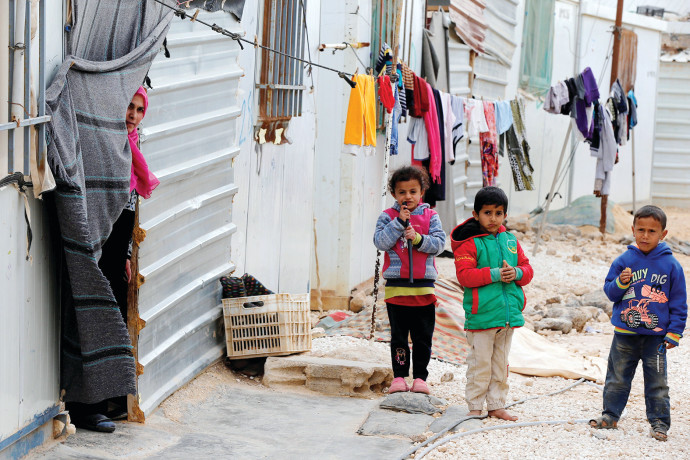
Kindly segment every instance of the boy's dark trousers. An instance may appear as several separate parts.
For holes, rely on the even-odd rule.
[[[609,356],[607,373],[603,397],[603,415],[608,415],[617,421],[620,417],[628,399],[632,382],[638,362],[642,359],[645,392],[646,414],[649,421],[659,420],[669,427],[671,423],[669,391],[667,379],[666,349],[663,335],[614,334]]]
[[[428,375],[427,367],[431,357],[432,338],[435,325],[435,305],[419,306],[404,306],[387,303],[387,309],[391,330],[391,354],[394,377],[408,377],[410,367],[410,350],[408,340],[408,333],[411,337],[413,348],[412,358],[413,372],[413,378],[427,379]]]

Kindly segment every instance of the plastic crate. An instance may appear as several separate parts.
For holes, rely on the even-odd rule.
[[[311,350],[310,298],[308,294],[273,294],[269,295],[222,299],[226,334],[227,356],[231,359],[284,355]],[[245,304],[263,302],[263,306],[245,307]]]

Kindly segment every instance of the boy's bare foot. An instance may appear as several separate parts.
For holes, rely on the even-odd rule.
[[[479,410],[470,410],[467,415],[470,416],[479,416],[481,415],[481,411]]]
[[[488,412],[489,417],[494,417],[505,420],[510,421],[517,421],[518,417],[514,415],[513,415],[506,410],[504,409],[496,409],[498,410],[493,410]]]

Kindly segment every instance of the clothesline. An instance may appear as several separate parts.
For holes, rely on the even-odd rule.
[[[285,57],[297,61],[304,63],[311,67],[316,67],[335,72],[341,78],[342,78],[354,89],[355,83],[350,78],[353,74],[319,64],[312,62],[314,61],[304,59],[272,48],[258,43],[257,41],[251,41],[244,38],[239,34],[231,32],[224,28],[215,24],[210,24],[197,18],[198,11],[190,16],[183,8],[176,8],[167,4],[161,0],[152,0],[174,11],[174,14],[182,19],[189,18],[192,22],[197,22],[207,27],[216,32],[226,36],[236,41],[243,51],[242,41],[253,46]]]
[[[609,96],[604,104],[599,102],[600,95],[598,84],[594,79],[591,69],[588,67],[575,77],[557,83],[550,88],[546,96],[543,109],[550,113],[568,115],[572,121],[573,130],[579,140],[583,140],[590,144],[591,156],[597,158],[595,175],[594,194],[598,196],[609,196],[611,185],[611,174],[613,167],[618,161],[618,146],[625,145],[632,129],[637,123],[636,109],[637,105],[634,92],[625,93],[618,80],[612,85]]]
[[[373,75],[354,75],[359,87],[351,91],[345,130],[345,152],[356,153],[361,148],[364,153],[369,153],[376,144],[375,134],[377,101],[374,88],[378,86],[378,99],[392,118],[390,155],[398,154],[398,126],[402,116],[409,112],[412,119],[408,126],[407,140],[412,144],[411,163],[426,168],[431,180],[431,188],[425,193],[425,200],[432,206],[446,198],[446,163],[453,164],[455,160],[455,150],[460,140],[465,137],[465,130],[471,137],[478,135],[480,144],[483,186],[495,185],[498,175],[498,155],[508,157],[516,190],[532,190],[534,186],[532,178],[533,168],[529,159],[529,145],[526,139],[524,101],[518,96],[510,100],[455,96],[439,90],[413,72],[404,62],[398,61],[394,67],[391,48],[384,42],[375,65],[376,80]],[[391,84],[392,75],[397,76],[397,82]]]

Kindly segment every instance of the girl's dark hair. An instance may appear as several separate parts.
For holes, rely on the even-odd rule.
[[[421,187],[421,191],[424,192],[429,189],[429,177],[425,170],[415,166],[404,166],[395,170],[390,177],[388,183],[388,188],[391,194],[395,194],[395,188],[398,182],[417,180]]]
[[[662,230],[665,230],[667,222],[667,217],[662,209],[656,206],[651,205],[647,205],[637,210],[634,215],[633,225],[635,225],[637,219],[642,218],[651,217],[657,221],[661,224]]]
[[[474,208],[475,212],[479,213],[484,205],[503,206],[505,215],[507,214],[508,208],[508,200],[507,196],[503,190],[494,186],[488,186],[479,190],[475,196],[474,203]]]

